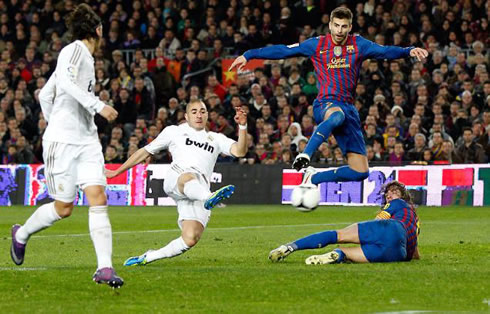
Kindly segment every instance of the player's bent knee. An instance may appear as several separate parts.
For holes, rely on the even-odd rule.
[[[73,209],[73,203],[68,203],[59,201],[55,201],[55,209],[58,215],[62,218],[66,218],[70,216],[71,216]]]
[[[192,234],[193,233],[186,233],[188,234],[183,234],[182,237],[184,241],[187,246],[192,247],[196,245],[199,241],[200,239],[200,235],[196,233]]]

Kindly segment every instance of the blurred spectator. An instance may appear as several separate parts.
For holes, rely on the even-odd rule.
[[[463,143],[459,146],[457,148],[456,152],[459,158],[465,163],[483,163],[487,162],[488,156],[486,156],[482,146],[480,144],[473,142],[474,136],[471,128],[466,127],[463,131]]]

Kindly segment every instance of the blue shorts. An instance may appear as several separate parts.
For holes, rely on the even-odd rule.
[[[333,107],[337,107],[341,108],[345,115],[345,119],[342,125],[334,129],[332,133],[344,155],[350,152],[366,155],[366,150],[364,138],[362,131],[359,114],[354,105],[333,100],[331,101],[320,102],[315,99],[313,107],[314,119],[318,126],[324,119],[325,114],[328,109]]]
[[[362,250],[364,254],[369,262],[392,262],[405,261],[407,256],[406,246],[407,244],[406,231],[401,222],[391,219],[385,220],[376,220],[364,222],[358,224],[358,232]]]

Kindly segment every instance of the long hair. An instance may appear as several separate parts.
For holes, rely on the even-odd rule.
[[[397,189],[400,192],[401,196],[400,198],[409,204],[412,210],[415,211],[415,208],[413,202],[412,197],[409,191],[406,189],[405,185],[397,181],[392,181],[383,185],[383,186],[380,193],[381,193],[382,199],[382,206],[383,208],[386,204],[386,192],[393,189]]]
[[[96,28],[101,24],[101,18],[93,11],[89,5],[84,3],[79,5],[70,13],[66,19],[66,23],[70,31],[73,40],[80,40],[89,39],[93,38],[97,40],[98,36],[96,32]]]

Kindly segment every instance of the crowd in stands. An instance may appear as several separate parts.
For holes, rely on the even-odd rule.
[[[318,90],[311,60],[301,57],[278,61],[268,61],[251,76],[239,75],[234,84],[224,87],[220,58],[238,56],[248,49],[274,44],[292,44],[328,32],[329,12],[345,1],[309,0],[164,0],[104,1],[86,0],[103,19],[104,38],[101,49],[95,52],[96,94],[119,112],[117,120],[111,124],[96,115],[96,120],[107,163],[119,163],[155,138],[164,127],[184,122],[185,106],[189,99],[200,98],[207,104],[209,111],[209,129],[234,138],[237,133],[233,107],[242,106],[248,111],[249,153],[239,161],[224,157],[221,161],[263,164],[291,163],[297,153],[303,150],[315,127],[312,111],[312,104]],[[386,61],[366,60],[363,64],[354,104],[359,111],[366,141],[369,161],[399,165],[409,163],[486,163],[490,155],[490,122],[489,37],[490,0],[422,0],[414,1],[368,0],[346,2],[354,13],[353,32],[382,45],[416,46],[427,48],[431,54],[425,63],[409,59]],[[78,2],[67,0],[26,1],[0,0],[0,156],[2,164],[42,163],[42,136],[47,124],[40,109],[38,93],[54,70],[59,52],[70,40],[63,18]],[[320,147],[312,161],[330,165],[346,163],[333,138]],[[170,162],[171,156],[167,153],[155,156],[155,162]],[[184,75],[211,67],[209,71],[184,79]],[[129,49],[132,53],[129,63],[125,55]]]

